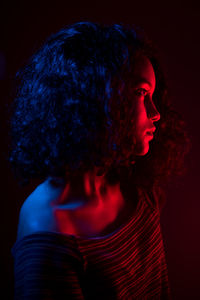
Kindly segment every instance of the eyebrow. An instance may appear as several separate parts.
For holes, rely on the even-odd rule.
[[[134,81],[134,85],[135,85],[139,84],[144,83],[148,84],[151,88],[152,86],[152,85],[149,81],[144,78],[139,78],[135,80]]]

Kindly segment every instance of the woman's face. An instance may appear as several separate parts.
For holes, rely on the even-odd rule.
[[[144,155],[148,152],[149,148],[149,143],[153,138],[153,133],[156,128],[154,123],[160,119],[160,115],[156,108],[152,99],[156,84],[156,80],[154,70],[152,65],[149,59],[144,56],[140,56],[136,62],[133,74],[133,83],[131,87],[131,92],[130,99],[132,99],[134,104],[134,114],[133,116],[135,128],[134,133],[136,143],[135,148],[134,155],[138,155],[140,156]]]

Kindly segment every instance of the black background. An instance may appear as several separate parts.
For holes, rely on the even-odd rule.
[[[192,150],[187,160],[188,172],[183,178],[177,178],[174,183],[167,191],[167,203],[162,214],[161,219],[173,299],[200,299],[200,204],[199,187],[200,183],[199,168],[199,155],[200,149],[199,136],[200,92],[199,73],[200,68],[199,61],[200,45],[199,38],[200,24],[199,26],[200,12],[196,3],[190,1],[185,4],[177,1],[169,2],[162,1],[156,2],[121,1],[118,3],[114,1],[97,2],[73,1],[40,1],[8,1],[0,8],[0,73],[1,109],[0,113],[1,155],[1,245],[1,270],[3,278],[1,292],[6,291],[2,299],[13,299],[13,260],[11,254],[11,248],[15,242],[19,210],[22,203],[34,188],[34,184],[22,189],[15,180],[6,159],[8,149],[9,135],[8,137],[9,104],[12,100],[12,84],[16,71],[26,63],[28,58],[36,51],[48,36],[68,24],[80,21],[86,21],[103,22],[109,24],[122,22],[126,24],[135,24],[143,28],[147,34],[157,46],[160,52],[161,62],[167,75],[175,108],[185,117],[192,141]]]

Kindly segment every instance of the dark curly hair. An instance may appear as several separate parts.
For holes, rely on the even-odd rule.
[[[107,180],[111,183],[120,179],[128,183],[127,178],[142,186],[149,187],[153,185],[166,183],[172,174],[181,174],[184,168],[184,158],[189,149],[190,142],[183,119],[174,109],[168,95],[166,81],[160,67],[157,57],[157,52],[145,35],[142,30],[136,27],[119,24],[109,26],[90,22],[81,22],[70,25],[50,37],[41,49],[33,56],[28,64],[17,73],[17,78],[20,82],[13,105],[13,113],[11,119],[11,131],[12,143],[9,158],[15,174],[24,185],[34,178],[43,180],[48,177],[69,179],[72,175],[91,169],[96,166],[100,169],[99,175],[106,174]],[[154,68],[156,79],[156,88],[153,96],[155,104],[161,116],[156,132],[149,151],[146,155],[139,157],[133,157],[134,142],[133,135],[134,120],[130,116],[130,95],[131,77],[137,57],[142,54],[149,58]],[[135,164],[130,163],[135,160]]]

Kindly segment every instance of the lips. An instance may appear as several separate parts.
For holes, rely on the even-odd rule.
[[[146,134],[151,135],[153,135],[154,131],[155,133],[156,127],[152,127],[152,128],[146,130]]]
[[[145,137],[146,139],[151,140],[155,137],[154,136],[152,132],[146,132]]]
[[[154,136],[153,133],[155,132],[156,128],[157,127],[153,127],[151,128],[146,130],[145,133],[146,138],[150,139],[151,140],[152,140]]]

